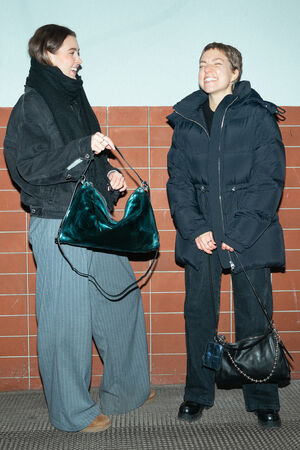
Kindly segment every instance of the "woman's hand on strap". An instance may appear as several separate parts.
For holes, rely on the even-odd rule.
[[[109,182],[110,180],[110,185],[113,190],[118,190],[119,192],[123,192],[127,189],[127,185],[124,177],[120,172],[116,171],[112,171],[108,174]]]
[[[102,151],[106,149],[115,150],[115,147],[111,139],[107,136],[99,132],[98,132],[91,136],[91,148],[94,153],[97,154],[101,153]]]
[[[195,242],[199,250],[201,250],[208,254],[212,254],[212,251],[216,249],[217,247],[213,237],[213,233],[210,231],[207,232],[202,234],[195,238]]]

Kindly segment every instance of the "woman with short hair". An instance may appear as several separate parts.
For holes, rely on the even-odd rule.
[[[236,48],[226,44],[213,42],[204,47],[200,58],[199,81],[200,89],[186,97],[174,106],[174,112],[167,118],[174,129],[172,144],[168,157],[169,179],[167,185],[169,204],[177,231],[175,254],[177,262],[185,267],[186,300],[184,309],[186,326],[187,372],[184,401],[180,407],[178,417],[183,420],[192,421],[200,417],[204,409],[213,406],[215,372],[202,364],[207,343],[213,340],[219,313],[220,286],[222,270],[230,271],[234,294],[236,340],[262,334],[267,330],[268,323],[239,263],[241,262],[271,317],[272,315],[272,292],[270,274],[270,267],[283,268],[285,263],[283,235],[277,212],[284,185],[285,169],[285,155],[280,132],[275,118],[279,111],[274,104],[264,101],[251,87],[249,81],[240,81],[242,70],[242,55]],[[249,384],[242,386],[247,410],[256,412],[260,425],[264,427],[280,426],[278,388],[276,384]]]

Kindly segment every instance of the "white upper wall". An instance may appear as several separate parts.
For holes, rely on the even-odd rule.
[[[299,56],[300,42],[299,20],[300,16],[300,0],[213,0],[49,0],[0,0],[1,21],[0,38],[0,106],[13,106],[22,92],[30,62],[27,52],[28,40],[39,26],[49,23],[55,23],[67,26],[76,32],[83,61],[83,69],[80,73],[84,81],[84,86],[91,104],[99,105],[171,105],[198,88],[198,61],[202,48],[211,41],[223,42],[235,46],[242,52],[244,65],[243,79],[248,79],[263,98],[279,105],[300,105],[300,90],[299,86],[300,60]]]

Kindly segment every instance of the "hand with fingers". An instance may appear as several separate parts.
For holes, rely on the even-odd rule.
[[[221,246],[222,250],[227,250],[231,252],[235,251],[234,250],[233,248],[223,242]]]
[[[97,154],[101,153],[102,151],[106,149],[115,150],[115,147],[111,139],[107,136],[99,132],[96,132],[91,138],[91,148],[94,153]]]
[[[210,231],[207,232],[202,234],[198,236],[195,240],[195,242],[199,250],[201,250],[208,254],[212,254],[212,251],[216,249],[217,247],[213,237],[213,233]]]
[[[127,189],[127,185],[124,177],[120,172],[116,171],[111,171],[108,176],[110,183],[110,187],[114,190],[118,190],[119,192],[123,192]]]

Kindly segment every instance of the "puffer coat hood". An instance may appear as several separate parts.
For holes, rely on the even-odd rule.
[[[242,103],[244,106],[257,104],[268,110],[271,114],[275,114],[282,118],[282,115],[285,111],[273,103],[263,100],[261,96],[253,89],[248,81],[243,81],[236,83],[233,94],[226,97],[235,98],[238,100],[236,104],[234,104],[233,108],[238,107]],[[173,106],[175,113],[170,114],[167,118],[171,125],[176,121],[176,112],[191,117],[199,118],[199,111],[202,107],[203,103],[208,99],[208,95],[203,90],[199,89],[186,97]]]
[[[223,268],[239,270],[230,253],[221,249],[221,243],[224,242],[234,248],[240,255],[240,260],[246,268],[281,267],[285,265],[283,234],[278,218],[277,212],[284,184],[285,168],[285,153],[275,115],[281,116],[284,111],[272,103],[263,100],[247,80],[236,84],[233,94],[226,96],[215,110],[210,135],[207,129],[202,107],[208,96],[204,91],[199,90],[189,95],[174,106],[174,112],[167,118],[174,130],[171,148],[168,155],[168,168],[170,177],[167,184],[167,189],[171,212],[177,230],[176,249],[176,260],[181,264],[190,264],[198,269],[201,264],[201,257],[195,243],[195,238],[205,232],[212,231],[218,247],[218,251]]]

